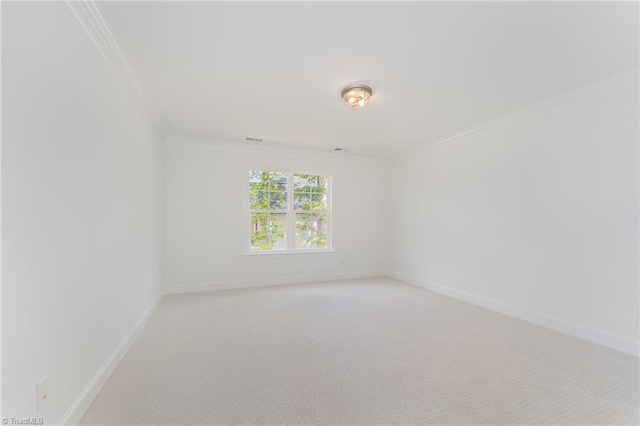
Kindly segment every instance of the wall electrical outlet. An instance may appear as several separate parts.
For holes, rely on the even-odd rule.
[[[48,376],[44,377],[37,385],[37,411],[40,412],[46,407],[49,397],[49,380]]]

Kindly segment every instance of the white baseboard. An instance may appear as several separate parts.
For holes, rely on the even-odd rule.
[[[442,285],[408,276],[394,273],[387,273],[388,277],[433,291],[504,314],[581,339],[632,355],[639,356],[640,352],[640,342],[586,326],[535,312],[509,304],[479,296]]]
[[[253,280],[249,280],[227,281],[170,286],[165,289],[165,294],[171,294],[201,292],[247,288],[281,285],[341,280],[361,278],[379,277],[387,275],[385,271],[366,271],[362,272],[338,273],[321,275],[301,276],[273,278]]]
[[[161,293],[154,303],[138,321],[95,375],[60,421],[58,425],[77,425],[119,364],[127,353],[164,297],[164,293]]]

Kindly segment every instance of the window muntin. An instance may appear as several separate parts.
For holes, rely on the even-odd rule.
[[[250,252],[285,252],[308,251],[325,251],[330,249],[329,202],[330,177],[326,175],[258,170],[249,170],[250,250]]]

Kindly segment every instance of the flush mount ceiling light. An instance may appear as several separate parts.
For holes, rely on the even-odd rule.
[[[342,97],[349,107],[354,108],[359,108],[364,106],[368,103],[372,93],[371,87],[364,85],[352,85],[344,88],[341,93]]]

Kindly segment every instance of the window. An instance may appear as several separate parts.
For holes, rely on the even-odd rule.
[[[250,170],[248,185],[250,228],[249,252],[290,252],[330,250],[329,224],[330,218],[330,176],[323,175],[257,170]]]

